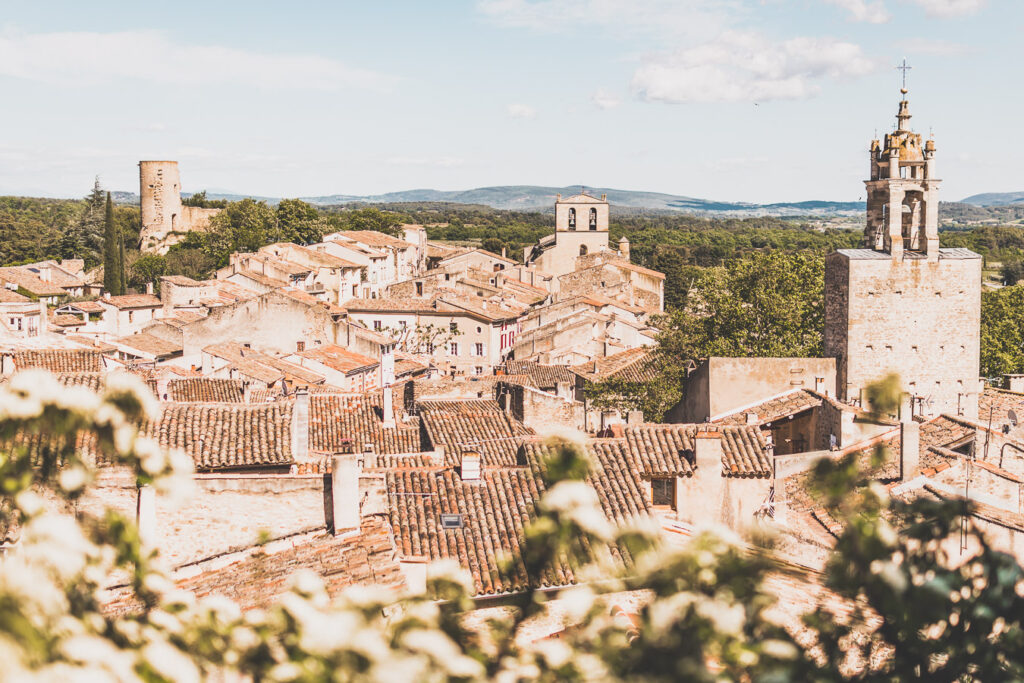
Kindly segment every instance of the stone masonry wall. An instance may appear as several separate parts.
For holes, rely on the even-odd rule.
[[[934,262],[921,259],[852,258],[838,251],[828,257],[826,269],[826,354],[838,359],[840,397],[855,399],[866,386],[893,371],[901,376],[904,391],[925,398],[924,414],[948,413],[976,418],[979,382],[981,258],[942,258]]]

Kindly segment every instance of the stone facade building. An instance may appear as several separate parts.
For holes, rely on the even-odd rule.
[[[968,249],[939,249],[938,234],[937,192],[940,181],[935,177],[934,140],[921,145],[920,135],[909,131],[909,105],[904,96],[899,106],[897,130],[885,137],[885,143],[871,142],[871,179],[866,182],[868,193],[864,249],[841,249],[826,258],[825,354],[837,359],[837,389],[840,400],[857,401],[868,384],[893,372],[900,375],[904,391],[913,396],[915,413],[927,415],[948,414],[977,417],[979,388],[981,257]]]

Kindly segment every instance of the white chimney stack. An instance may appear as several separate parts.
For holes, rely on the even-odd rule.
[[[460,467],[461,477],[462,481],[478,481],[481,477],[481,457],[479,453],[475,451],[463,451],[461,458],[461,463]]]
[[[393,393],[391,385],[383,387],[382,398],[382,413],[383,427],[388,428],[393,428],[396,426],[394,413],[393,400]]]
[[[292,453],[295,460],[300,462],[308,460],[309,438],[309,398],[308,389],[304,387],[298,387],[295,391],[295,400],[292,417]]]
[[[331,488],[331,504],[333,533],[337,535],[345,530],[359,529],[360,525],[359,492],[359,481],[362,468],[359,455],[341,455],[332,457]]]
[[[143,546],[151,546],[156,538],[156,508],[155,489],[149,485],[144,485],[137,488],[136,523]]]

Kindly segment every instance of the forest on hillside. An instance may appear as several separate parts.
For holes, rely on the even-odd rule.
[[[709,355],[815,355],[821,353],[824,256],[834,249],[861,245],[860,230],[821,227],[814,219],[766,217],[721,219],[676,214],[636,212],[611,216],[610,239],[615,246],[623,236],[629,239],[632,261],[665,273],[665,315],[657,323],[662,330],[662,346],[674,357],[700,358]],[[137,205],[119,204],[113,217],[126,245],[125,264],[127,287],[138,289],[164,275],[178,274],[203,279],[227,263],[231,252],[252,251],[274,242],[313,243],[329,232],[354,229],[377,230],[398,235],[401,224],[425,224],[429,239],[472,245],[521,259],[525,248],[554,230],[553,214],[504,211],[483,206],[431,203],[359,206],[316,207],[295,198],[274,204],[246,199],[224,204],[206,233],[191,233],[164,256],[138,253],[140,215]],[[97,185],[82,201],[0,197],[0,265],[10,265],[51,258],[84,258],[88,269],[102,262],[104,190]],[[1024,285],[984,291],[982,310],[982,375],[989,376],[1024,371],[1024,303]],[[1000,264],[999,278],[1009,286],[1024,278],[1024,229],[1013,225],[982,225],[964,229],[944,229],[939,236],[943,246],[969,248],[983,255],[987,264]],[[639,406],[652,416],[673,399],[679,383],[667,373],[661,383],[607,388],[618,399],[632,391]],[[192,202],[213,202],[200,193]]]

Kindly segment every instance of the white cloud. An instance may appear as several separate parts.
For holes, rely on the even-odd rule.
[[[405,166],[424,166],[445,168],[462,166],[465,162],[465,159],[454,157],[406,157],[393,157],[387,160],[388,165]]]
[[[826,1],[847,11],[853,21],[877,24],[886,23],[891,18],[882,0],[826,0]]]
[[[537,114],[537,110],[533,107],[523,104],[516,103],[508,105],[507,112],[511,118],[520,119],[531,119],[535,118]]]
[[[619,34],[623,32],[679,36],[684,35],[696,36],[721,31],[729,14],[741,11],[744,3],[740,0],[478,0],[477,7],[479,11],[496,23],[505,26],[553,32],[570,30],[582,27],[598,27],[610,29]]]
[[[946,18],[966,15],[975,13],[979,10],[986,4],[986,0],[910,0],[924,9],[926,13],[932,16]]]
[[[825,79],[840,79],[860,76],[875,70],[879,64],[866,56],[858,45],[827,38],[800,37],[778,42],[772,42],[755,33],[726,32],[714,41],[699,46],[651,56],[635,71],[632,81],[632,89],[642,100],[672,103],[758,101],[807,98],[820,90],[818,82]]]
[[[331,90],[347,87],[382,89],[391,84],[393,78],[367,70],[350,67],[335,60],[314,55],[292,54],[267,54],[226,47],[179,44],[157,31],[24,33],[8,30],[0,34],[0,75],[55,84],[92,86],[124,79],[183,85],[234,84],[271,88]]]
[[[601,88],[594,93],[591,99],[596,106],[602,109],[611,109],[616,107],[621,103],[621,99],[615,94],[608,90]]]

